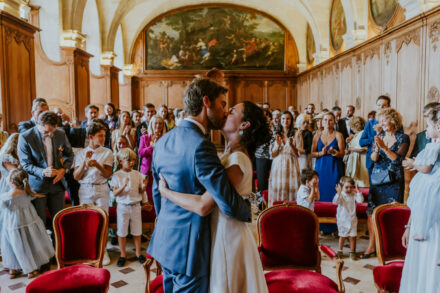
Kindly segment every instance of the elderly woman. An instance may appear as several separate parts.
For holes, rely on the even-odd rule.
[[[402,127],[402,117],[395,109],[387,108],[380,111],[377,115],[378,122],[382,131],[375,137],[371,159],[375,163],[372,170],[370,191],[367,211],[368,217],[368,227],[370,239],[368,248],[360,258],[368,258],[375,254],[375,240],[371,217],[374,208],[380,205],[395,202],[403,202],[404,188],[404,171],[402,162],[408,151],[410,143],[409,137],[401,131],[397,131]]]
[[[353,137],[347,138],[348,146],[345,151],[346,155],[344,159],[346,163],[346,170],[345,175],[350,177],[354,179],[356,183],[359,187],[369,187],[369,178],[368,171],[366,167],[366,147],[361,147],[359,142],[362,135],[365,124],[365,120],[361,117],[357,116],[352,118],[349,123],[350,129],[355,133]]]
[[[140,168],[140,172],[145,175],[149,177],[147,188],[147,193],[150,200],[152,195],[152,186],[153,180],[151,172],[151,167],[153,151],[156,143],[166,132],[165,122],[161,116],[156,115],[151,118],[148,128],[148,133],[141,136],[140,141],[138,152],[141,164]]]

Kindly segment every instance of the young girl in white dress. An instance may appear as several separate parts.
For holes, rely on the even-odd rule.
[[[31,202],[34,198],[42,196],[36,194],[29,188],[27,172],[21,169],[11,170],[7,180],[10,186],[9,192],[0,195],[0,204],[3,228],[0,241],[1,246],[3,266],[9,270],[10,278],[14,278],[20,274],[20,271],[32,278],[38,275],[38,270],[42,265],[47,264],[54,255],[54,250],[50,239],[42,221],[38,216],[34,207]]]
[[[439,209],[440,205],[440,107],[439,105],[431,113],[431,118],[427,120],[428,127],[426,135],[434,141],[427,144],[424,150],[419,153],[415,160],[407,158],[403,163],[405,168],[419,171],[410,182],[410,193],[407,204],[411,210],[411,216],[402,239],[403,246],[408,247],[401,279],[400,292],[413,292],[436,293],[440,292],[440,217]]]
[[[356,203],[363,203],[363,197],[357,186],[355,191],[355,182],[352,177],[342,176],[339,183],[336,187],[337,192],[333,200],[333,204],[337,204],[337,216],[336,214],[339,239],[339,245],[338,256],[342,258],[344,244],[346,239],[349,238],[350,246],[350,257],[352,260],[356,260],[356,244],[357,228]]]
[[[202,196],[175,192],[168,189],[165,180],[162,176],[159,185],[160,194],[187,210],[204,215],[206,210],[211,211],[211,256],[210,293],[264,293],[268,291],[261,262],[254,237],[248,226],[248,224],[228,217],[219,211],[210,195],[206,193]],[[226,143],[225,153],[221,159],[230,180],[239,194],[245,197],[252,192],[252,164],[248,154],[253,154],[257,146],[267,142],[270,138],[269,126],[264,116],[263,111],[254,104],[249,102],[244,102],[231,108],[226,122],[222,130]]]

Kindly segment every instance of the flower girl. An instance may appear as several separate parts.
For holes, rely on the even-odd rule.
[[[54,255],[54,250],[50,239],[42,221],[38,216],[31,200],[42,195],[36,194],[30,189],[27,172],[21,169],[12,169],[7,179],[10,186],[9,192],[0,195],[0,205],[3,227],[0,240],[3,262],[3,266],[9,270],[10,278],[14,278],[21,274],[20,271],[32,278],[38,275],[38,270],[43,264],[47,264]]]

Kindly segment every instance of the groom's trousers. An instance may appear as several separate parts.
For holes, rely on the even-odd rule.
[[[174,273],[163,267],[163,277],[164,293],[182,293],[187,292],[202,293],[207,293],[209,290],[209,275],[203,276],[189,276],[177,273]]]

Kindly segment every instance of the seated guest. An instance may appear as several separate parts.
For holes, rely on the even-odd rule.
[[[151,118],[148,129],[148,133],[141,137],[138,152],[141,164],[140,168],[140,172],[145,175],[147,175],[148,180],[147,191],[147,195],[152,199],[152,186],[153,180],[151,166],[153,154],[154,147],[157,142],[166,132],[165,123],[161,116],[156,115]]]
[[[318,188],[319,180],[318,173],[312,169],[303,169],[301,172],[301,185],[297,193],[297,204],[301,206],[305,207],[313,211],[314,211],[314,202],[320,199],[319,186]]]
[[[142,121],[136,128],[136,146],[139,146],[140,139],[142,135],[144,135],[148,133],[148,126],[151,119],[155,114],[156,113],[154,104],[148,103],[144,106],[143,110],[144,110],[143,114]]]
[[[431,142],[431,138],[428,138],[426,134],[426,130],[424,130],[416,135],[416,138],[413,149],[410,156],[412,158],[414,158],[425,148],[426,144]],[[434,108],[436,108],[440,103],[434,102],[426,105],[423,110],[423,114],[426,120],[427,117],[428,118]]]
[[[34,191],[45,195],[45,197],[32,200],[39,217],[46,223],[46,209],[47,207],[52,218],[57,213],[64,208],[65,201],[64,194],[66,189],[64,177],[67,171],[70,170],[74,157],[70,144],[63,130],[57,129],[58,117],[54,112],[46,111],[39,115],[37,125],[21,134],[18,143],[18,155],[22,168],[29,173],[29,182],[30,186]]]
[[[113,130],[112,135],[112,149],[115,150],[115,146],[118,138],[122,136],[127,138],[129,146],[128,147],[132,149],[136,148],[135,147],[135,141],[136,129],[132,127],[132,123],[129,112],[127,111],[123,111],[119,117],[120,117],[119,122],[115,130]]]
[[[23,121],[18,124],[18,133],[22,133],[29,129],[33,128],[37,123],[39,115],[43,112],[49,110],[49,108],[45,99],[41,98],[36,98],[33,102],[31,113],[32,118],[28,121]]]
[[[361,117],[357,116],[352,118],[349,123],[351,131],[353,131],[354,135],[351,139],[346,139],[349,141],[345,154],[344,160],[346,164],[346,176],[353,178],[358,186],[363,187],[369,187],[369,178],[368,171],[366,167],[366,153],[367,147],[361,147],[359,143],[365,124],[365,120]]]

